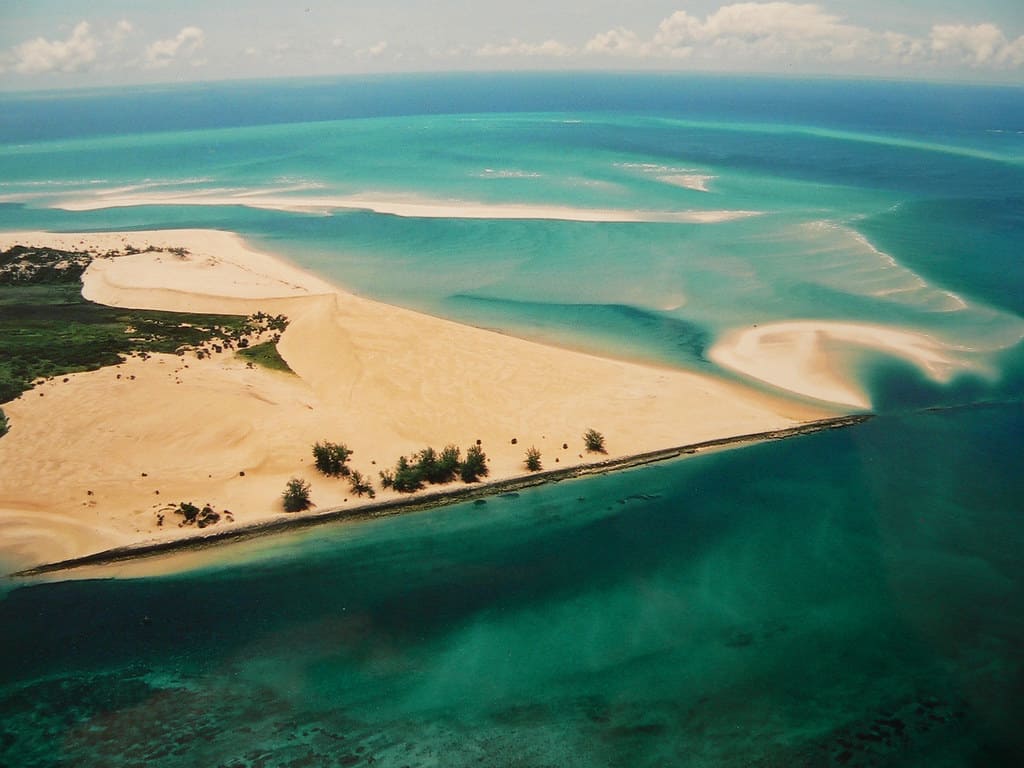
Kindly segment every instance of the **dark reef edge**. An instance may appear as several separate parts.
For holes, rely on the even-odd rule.
[[[99,566],[184,551],[192,551],[230,542],[234,542],[336,522],[376,519],[394,515],[428,510],[456,503],[475,500],[570,479],[628,469],[675,459],[704,450],[777,440],[858,425],[873,418],[873,414],[855,414],[817,420],[782,429],[720,438],[638,454],[551,470],[546,470],[496,481],[462,486],[454,489],[412,495],[408,497],[364,504],[357,507],[336,507],[312,513],[290,515],[275,519],[178,539],[121,546],[83,556],[35,566],[12,573],[9,577],[32,577],[88,566]]]

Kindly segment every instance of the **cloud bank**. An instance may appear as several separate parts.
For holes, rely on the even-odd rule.
[[[1024,62],[1024,40],[987,21],[929,24],[927,19],[914,20],[917,31],[895,30],[855,23],[827,7],[827,2],[769,0],[725,3],[705,14],[680,9],[643,28],[634,25],[579,27],[562,37],[553,29],[534,39],[521,34],[500,39],[476,38],[470,29],[428,41],[430,30],[404,31],[377,29],[372,24],[354,27],[343,37],[334,24],[300,34],[293,29],[274,27],[234,36],[209,22],[216,44],[208,49],[212,64],[205,59],[207,34],[199,24],[172,27],[147,35],[128,20],[93,25],[84,19],[54,35],[31,38],[0,52],[0,73],[30,83],[84,80],[89,73],[101,73],[109,83],[166,79],[172,71],[202,67],[203,78],[283,74],[338,74],[349,71],[437,70],[486,68],[623,69],[942,77],[1020,81]],[[618,11],[624,20],[629,19],[628,5]]]
[[[959,25],[933,25],[928,35],[919,36],[851,24],[815,3],[771,2],[747,2],[725,5],[703,17],[681,10],[671,14],[646,34],[622,26],[597,33],[576,47],[552,39],[538,45],[514,40],[506,44],[488,44],[476,50],[479,56],[570,56],[677,62],[685,61],[736,66],[793,65],[809,66],[838,64],[964,66],[971,68],[1010,69],[1024,66],[1024,35],[1012,40],[995,24]]]

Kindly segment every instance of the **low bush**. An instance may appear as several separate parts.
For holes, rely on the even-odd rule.
[[[591,428],[586,431],[583,437],[584,442],[587,452],[606,453],[604,436],[599,432]]]
[[[542,469],[541,454],[539,450],[534,447],[532,447],[526,451],[525,463],[526,467],[529,471],[534,472],[538,471]]]
[[[287,482],[285,490],[282,495],[284,510],[289,513],[303,511],[307,509],[311,506],[310,495],[311,486],[308,482],[297,478],[293,478]]]
[[[343,444],[324,442],[316,442],[312,450],[316,468],[323,474],[332,477],[349,475],[350,470],[345,464],[353,452]]]

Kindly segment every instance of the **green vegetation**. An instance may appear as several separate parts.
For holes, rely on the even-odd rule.
[[[184,519],[181,525],[196,525],[199,529],[215,524],[220,521],[220,514],[215,511],[209,504],[204,505],[201,509],[197,506],[190,502],[181,502],[173,510],[175,514],[182,515]]]
[[[433,484],[445,484],[453,481],[458,473],[460,466],[461,451],[457,446],[447,445],[439,455],[430,447],[423,449],[418,455],[416,466],[420,472],[424,481]]]
[[[348,459],[353,452],[343,444],[325,442],[316,442],[312,450],[317,470],[323,474],[331,477],[348,476],[351,470],[345,465]]]
[[[80,276],[94,256],[88,253],[16,246],[0,254],[0,402],[11,400],[30,388],[36,380],[118,364],[131,354],[178,353],[193,349],[199,358],[237,347],[248,347],[251,338],[274,332],[273,345],[287,325],[287,318],[259,312],[249,317],[129,310],[98,305],[81,297]],[[257,345],[251,348],[255,359],[269,359],[274,355]],[[126,252],[139,252],[129,247]]]
[[[604,436],[600,433],[593,429],[588,429],[583,436],[584,443],[587,451],[599,453],[606,453],[605,442]]]
[[[2,409],[0,409],[0,437],[4,436],[9,430],[9,423],[8,419],[6,415]]]
[[[525,464],[527,469],[532,472],[540,471],[542,469],[541,454],[539,450],[534,447],[532,447],[526,451]]]
[[[0,286],[0,402],[11,400],[32,386],[34,380],[119,364],[128,354],[174,353],[199,346],[221,335],[222,330],[243,327],[247,319],[239,317],[130,310],[102,306],[82,299],[80,283],[74,282],[44,285]]]
[[[469,448],[466,453],[466,458],[460,467],[460,476],[463,482],[468,483],[476,482],[481,477],[489,475],[489,469],[486,465],[486,456],[479,445],[474,445]]]
[[[9,285],[52,284],[79,280],[94,256],[88,252],[63,250],[16,245],[0,254],[0,285]]]
[[[311,506],[310,495],[311,486],[308,482],[297,478],[293,478],[288,481],[285,490],[282,495],[283,506],[285,511],[291,513],[307,510]]]
[[[383,470],[379,474],[382,487],[405,493],[410,493],[421,489],[426,484],[447,484],[459,477],[466,483],[474,482],[481,476],[487,475],[486,457],[480,446],[473,446],[466,451],[466,460],[461,460],[461,451],[456,445],[448,445],[439,454],[431,447],[427,447],[410,457],[403,456],[399,458],[393,470]]]
[[[404,456],[399,458],[393,473],[381,472],[381,479],[383,487],[392,487],[399,492],[410,493],[422,488],[424,483],[422,470],[417,462],[411,462]]]
[[[349,477],[350,489],[352,493],[358,497],[362,497],[364,495],[368,495],[371,499],[375,498],[375,492],[370,481],[364,478],[361,472],[357,470],[352,470]]]
[[[287,373],[294,373],[290,367],[280,354],[275,341],[268,341],[249,347],[240,349],[236,354],[248,362],[271,370],[275,370]]]

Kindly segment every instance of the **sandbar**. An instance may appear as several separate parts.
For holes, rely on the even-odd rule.
[[[185,190],[180,192],[136,191],[113,190],[108,192],[91,190],[87,196],[69,198],[55,203],[53,207],[78,211],[149,205],[245,206],[255,208],[304,213],[329,213],[333,211],[371,211],[376,213],[411,218],[538,220],[615,223],[678,223],[715,224],[758,216],[761,212],[744,210],[645,210],[589,208],[553,205],[532,205],[456,200],[433,200],[416,197],[398,197],[355,195],[284,194],[276,190],[237,190],[233,192]],[[690,180],[690,189],[698,182]]]
[[[990,370],[962,350],[923,332],[871,324],[817,320],[801,320],[774,323],[738,330],[728,334],[710,349],[708,356],[720,366],[789,391],[820,400],[863,410],[871,408],[869,397],[857,383],[857,377],[836,363],[842,359],[841,349],[852,350],[859,348],[881,352],[904,360],[918,367],[926,376],[939,383],[949,382],[956,374],[967,372],[984,375]]]

